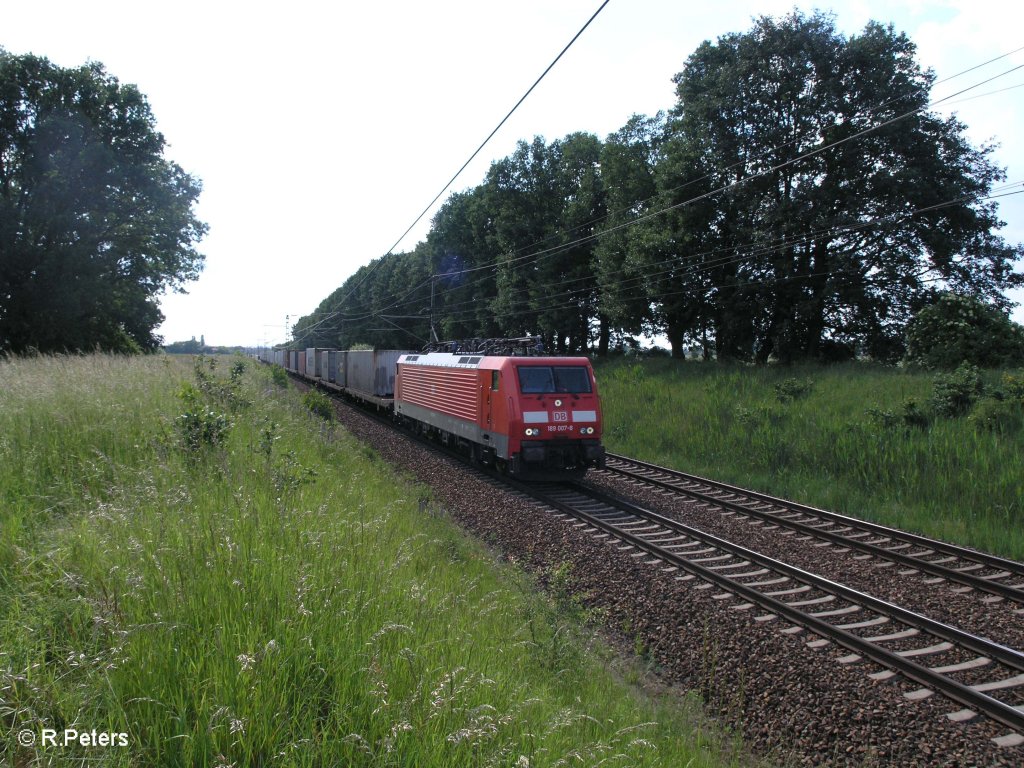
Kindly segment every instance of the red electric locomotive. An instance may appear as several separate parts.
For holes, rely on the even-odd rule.
[[[483,464],[499,466],[511,475],[535,478],[581,475],[590,467],[603,467],[605,455],[601,442],[601,409],[593,369],[586,357],[542,357],[432,352],[400,355],[397,365],[394,405],[396,418],[414,424],[420,431],[437,435],[443,442],[464,448]]]

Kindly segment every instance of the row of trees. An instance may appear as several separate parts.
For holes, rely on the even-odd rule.
[[[941,118],[927,108],[934,77],[915,62],[915,47],[906,36],[873,22],[853,38],[839,35],[830,16],[794,14],[781,19],[761,18],[750,31],[701,44],[675,79],[678,101],[667,114],[635,117],[604,141],[585,133],[521,143],[513,155],[495,162],[480,185],[450,197],[434,218],[429,236],[411,252],[388,254],[359,270],[294,327],[294,340],[302,345],[416,347],[435,333],[445,338],[541,333],[553,350],[603,352],[632,335],[666,335],[676,356],[692,343],[719,357],[759,361],[833,358],[857,351],[887,360],[903,354],[903,331],[911,317],[945,291],[971,295],[1006,311],[1005,290],[1023,283],[1013,264],[1024,252],[995,234],[1002,225],[989,195],[1005,174],[990,161],[992,147],[972,147],[956,117]]]
[[[0,352],[91,350],[134,351],[156,349],[160,341],[153,332],[163,319],[158,304],[160,294],[197,277],[204,260],[194,247],[207,228],[192,212],[201,190],[200,183],[164,157],[165,139],[157,130],[147,101],[135,86],[122,84],[97,62],[66,70],[34,55],[14,56],[0,48]]]

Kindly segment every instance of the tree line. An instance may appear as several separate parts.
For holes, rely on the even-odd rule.
[[[153,351],[161,341],[153,332],[163,319],[157,300],[165,290],[176,290],[197,277],[205,259],[195,248],[207,228],[193,213],[202,184],[164,156],[165,145],[145,96],[133,85],[121,83],[95,61],[69,70],[36,55],[13,55],[0,48],[0,354],[104,350],[122,352]]]
[[[993,146],[973,147],[956,117],[941,117],[928,107],[935,75],[915,62],[915,46],[908,37],[874,21],[850,38],[838,33],[831,15],[794,13],[782,18],[760,17],[748,32],[729,34],[697,47],[675,78],[677,101],[669,111],[652,116],[637,115],[604,140],[582,131],[554,140],[520,141],[514,154],[494,162],[480,184],[450,197],[434,216],[428,237],[409,252],[390,253],[362,267],[293,328],[293,343],[303,346],[417,348],[436,335],[446,339],[541,334],[550,350],[603,354],[640,336],[666,336],[674,356],[695,345],[707,357],[753,361],[845,358],[858,354],[891,361],[905,352],[904,332],[910,319],[947,293],[968,296],[1005,314],[1011,305],[1004,292],[1024,282],[1015,264],[1024,248],[1005,242],[992,193],[1006,175],[991,159]]]

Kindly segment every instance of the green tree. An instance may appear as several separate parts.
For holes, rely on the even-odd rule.
[[[156,301],[164,290],[179,290],[201,270],[204,258],[193,247],[207,230],[192,212],[202,185],[163,156],[165,145],[146,100],[134,85],[121,84],[97,62],[66,70],[34,55],[14,56],[0,49],[0,352],[105,349],[119,351],[154,350],[160,343],[153,330],[163,319]]]
[[[493,314],[492,304],[496,294],[496,269],[499,253],[485,189],[480,187],[452,195],[435,215],[427,241],[431,248],[433,306],[437,333],[440,339],[488,338],[501,335],[502,331]]]
[[[292,330],[291,347],[322,347],[350,349],[360,346],[372,348],[419,349],[429,339],[430,275],[429,246],[421,242],[412,252],[389,253],[361,268],[321,302],[314,312],[297,320]]]
[[[532,143],[520,142],[514,155],[493,163],[481,190],[487,211],[493,215],[493,230],[498,258],[496,274],[496,295],[491,307],[504,333],[515,335],[538,333],[545,338],[547,348],[561,352],[585,350],[593,333],[607,335],[608,328],[599,311],[594,234],[607,209],[599,166],[601,142],[591,134],[575,133],[548,145],[542,137],[535,137]]]
[[[633,249],[639,252],[633,257],[647,274],[648,289],[657,322],[669,340],[673,357],[681,357],[686,341],[697,341],[703,346],[705,358],[711,355],[710,328],[716,328],[720,348],[729,353],[728,343],[739,346],[735,335],[726,332],[733,319],[731,315],[722,316],[721,307],[735,303],[735,293],[742,290],[742,282],[737,286],[737,270],[734,260],[723,256],[722,239],[732,237],[719,226],[727,216],[729,202],[714,195],[714,177],[699,144],[685,132],[675,130],[671,120],[661,141],[662,156],[655,170],[657,195],[652,204],[658,215],[650,217],[632,233]]]
[[[908,324],[906,332],[907,360],[931,368],[952,370],[964,364],[991,368],[1024,364],[1024,327],[1014,322],[999,308],[971,296],[944,293],[933,303],[920,310]]]
[[[584,133],[573,133],[549,146],[555,173],[555,188],[545,192],[553,197],[556,235],[541,248],[536,260],[535,287],[531,303],[538,315],[538,331],[553,342],[550,347],[560,352],[579,352],[588,349],[591,338],[597,336],[600,348],[608,348],[609,323],[599,310],[595,251],[597,226],[606,216],[606,197],[600,165],[602,143],[595,135]]]
[[[512,156],[492,163],[484,183],[484,193],[488,210],[493,213],[495,241],[500,253],[496,276],[496,295],[492,307],[503,332],[517,336],[537,332],[538,326],[536,299],[542,288],[537,278],[537,252],[554,243],[550,238],[557,237],[556,227],[562,204],[554,199],[557,186],[557,165],[543,137],[535,137],[531,144],[521,140]]]
[[[193,337],[188,341],[180,341],[167,344],[163,346],[164,351],[171,354],[198,354],[210,351],[203,340],[197,340]]]
[[[916,65],[914,43],[891,28],[870,22],[861,35],[847,38],[837,33],[831,16],[794,13],[782,19],[760,18],[748,34],[731,34],[701,45],[676,77],[678,101],[669,127],[714,182],[719,214],[710,227],[718,260],[733,273],[717,276],[715,339],[720,355],[764,360],[821,357],[828,344],[856,344],[878,357],[892,358],[902,353],[902,330],[913,312],[929,299],[934,282],[1005,305],[1004,291],[1023,282],[1011,265],[1023,252],[992,233],[1001,226],[993,203],[984,201],[1003,173],[989,161],[990,147],[974,149],[963,136],[964,126],[954,118],[944,119],[926,110],[934,76]]]
[[[636,335],[653,332],[654,315],[643,257],[650,255],[650,249],[633,247],[638,219],[648,214],[656,193],[655,169],[658,163],[660,139],[664,129],[664,115],[660,113],[652,118],[634,115],[623,128],[607,137],[602,148],[600,163],[608,213],[600,228],[601,234],[595,249],[601,314],[625,334]]]

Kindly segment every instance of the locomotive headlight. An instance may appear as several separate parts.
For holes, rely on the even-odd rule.
[[[526,428],[525,431],[525,435],[529,437],[529,436],[533,436],[539,434],[539,430],[538,429],[530,428]]]
[[[555,407],[561,407],[563,403],[564,402],[560,399],[556,399],[554,402]]]

